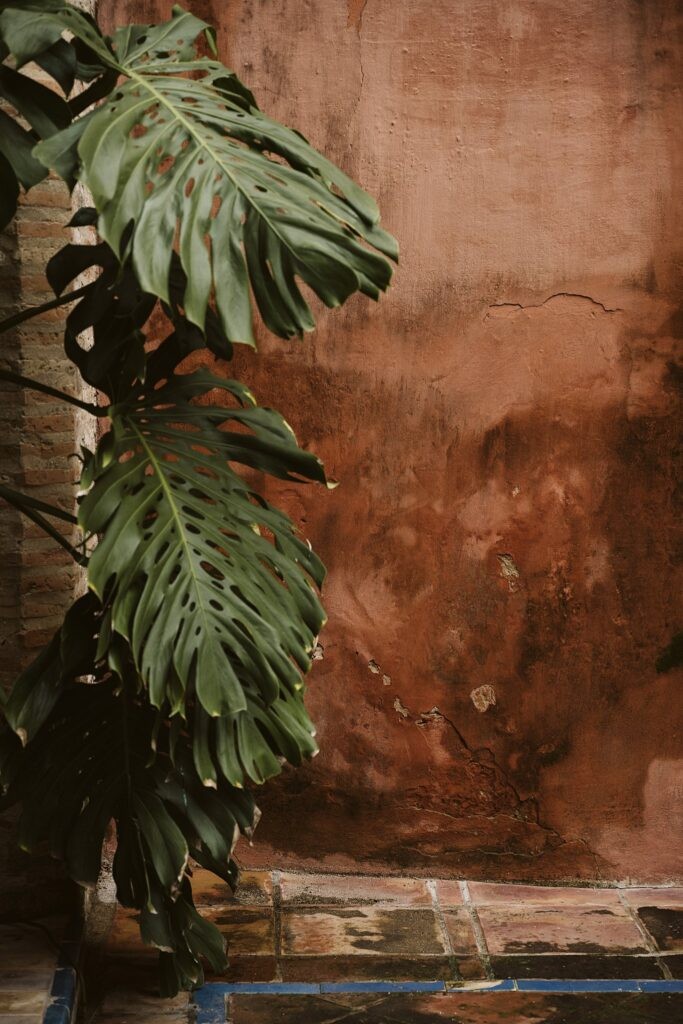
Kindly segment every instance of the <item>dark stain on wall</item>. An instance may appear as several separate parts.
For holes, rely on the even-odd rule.
[[[317,451],[341,486],[333,492],[268,483],[267,488],[309,535],[331,571],[325,594],[329,617],[307,699],[319,725],[321,754],[311,765],[268,785],[259,797],[265,816],[245,862],[534,880],[617,879],[664,881],[681,877],[682,708],[679,671],[656,672],[656,661],[680,625],[680,540],[676,512],[681,274],[681,16],[674,1],[559,4],[374,0],[346,5],[332,0],[236,0],[228,4],[189,4],[196,13],[218,20],[221,54],[251,86],[267,112],[297,126],[376,196],[404,254],[393,288],[378,306],[355,297],[342,312],[319,311],[319,329],[300,344],[262,338],[258,357],[241,351],[231,372],[243,373],[261,400],[282,410],[304,444]],[[113,20],[167,13],[170,4],[117,0],[104,6]]]

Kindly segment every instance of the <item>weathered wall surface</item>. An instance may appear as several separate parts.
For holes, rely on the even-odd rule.
[[[246,79],[267,111],[299,128],[378,197],[386,225],[400,238],[403,259],[390,294],[377,307],[358,297],[343,312],[322,313],[318,332],[298,345],[264,339],[259,357],[237,360],[259,397],[283,410],[305,444],[319,452],[341,485],[334,493],[281,487],[278,492],[330,567],[326,598],[330,616],[309,694],[323,750],[311,767],[288,775],[264,793],[260,844],[244,856],[301,864],[396,868],[494,878],[567,879],[582,877],[663,880],[681,876],[683,759],[681,675],[655,672],[655,660],[672,636],[680,608],[675,570],[676,339],[681,337],[681,85],[682,19],[675,0],[248,0],[186,4],[218,25],[222,56]],[[111,0],[103,5],[112,21],[166,15],[171,1]]]

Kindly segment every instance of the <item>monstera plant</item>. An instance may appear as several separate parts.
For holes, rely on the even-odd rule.
[[[376,299],[389,283],[396,242],[380,226],[376,203],[299,135],[262,114],[249,90],[216,59],[213,31],[179,6],[164,25],[129,25],[107,37],[93,18],[62,0],[0,1],[0,211],[4,225],[14,216],[18,196],[54,171],[72,188],[80,181],[93,203],[77,211],[70,224],[94,227],[92,244],[66,244],[46,266],[55,300],[4,320],[5,331],[49,308],[66,305],[65,354],[98,397],[94,402],[61,394],[102,422],[96,451],[84,451],[76,517],[3,486],[0,494],[66,547],[87,574],[88,591],[73,604],[53,640],[18,678],[4,704],[0,751],[3,805],[20,804],[19,841],[24,848],[48,848],[84,887],[96,883],[104,839],[113,821],[116,845],[113,870],[119,901],[138,910],[142,938],[159,948],[164,993],[201,983],[203,956],[215,970],[225,966],[224,939],[193,907],[192,864],[200,864],[232,884],[237,872],[231,855],[238,834],[250,835],[257,818],[252,787],[315,753],[314,729],[304,707],[304,679],[324,616],[318,595],[325,569],[286,515],[255,492],[241,466],[287,480],[327,482],[321,461],[301,448],[281,414],[259,406],[245,383],[202,369],[183,373],[183,360],[202,349],[229,361],[234,343],[253,345],[254,306],[269,331],[286,340],[315,326],[300,282],[333,308],[357,291]],[[65,540],[54,519],[77,523],[83,539],[75,548]],[[57,395],[47,384],[2,371],[0,379]],[[55,81],[52,89],[30,78],[32,63]]]

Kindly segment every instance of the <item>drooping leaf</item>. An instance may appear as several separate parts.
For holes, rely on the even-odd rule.
[[[322,583],[322,564],[299,538],[287,517],[256,497],[229,463],[241,463],[287,479],[325,479],[320,460],[298,448],[290,428],[273,410],[259,409],[245,386],[199,371],[169,380],[166,385],[112,409],[112,430],[101,441],[96,454],[93,486],[83,499],[78,519],[87,534],[101,534],[88,566],[89,584],[100,596],[107,594],[114,629],[129,640],[138,671],[147,686],[151,702],[160,709],[169,697],[169,680],[176,677],[181,687],[172,699],[172,711],[182,711],[186,694],[195,692],[209,715],[235,714],[247,709],[246,689],[252,689],[271,702],[281,689],[298,690],[324,615],[311,583]],[[217,388],[236,399],[234,407],[198,406],[191,400]]]
[[[121,253],[130,224],[134,227],[129,243],[133,266],[143,289],[169,303],[169,279],[176,235],[178,257],[187,278],[183,300],[186,318],[203,329],[210,304],[214,303],[227,339],[252,343],[250,287],[266,326],[284,338],[312,329],[313,317],[297,283],[301,278],[329,307],[341,304],[357,289],[375,298],[388,286],[392,270],[382,254],[396,258],[395,241],[379,227],[376,203],[300,135],[260,113],[251,94],[230,71],[214,60],[192,56],[195,39],[208,26],[177,7],[171,21],[158,26],[137,27],[115,37],[116,67],[128,79],[93,113],[78,145],[81,179],[91,190],[100,215],[99,232],[116,253]],[[58,135],[36,149],[41,160],[52,167],[61,142]]]

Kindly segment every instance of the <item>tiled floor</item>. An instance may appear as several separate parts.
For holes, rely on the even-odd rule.
[[[284,994],[230,994],[227,1013],[232,1024],[282,1024],[302,1020],[316,1024],[345,1020],[356,1024],[457,1022],[461,1024],[596,1022],[670,1024],[683,1017],[683,1002],[675,1015],[673,1001],[683,996],[636,993],[638,986],[631,982],[632,995],[577,995],[520,991],[406,995],[391,993],[328,993],[292,994],[290,984],[366,981],[441,981],[448,988],[488,987],[497,979],[518,979],[522,988],[532,979],[636,979],[662,982],[683,977],[683,889],[604,889],[548,888],[420,879],[246,872],[235,897],[213,876],[197,870],[194,881],[195,897],[203,912],[225,931],[231,966],[225,975],[207,977],[208,983],[285,983]],[[98,977],[105,996],[98,1024],[170,1024],[189,1020],[186,996],[169,1003],[155,1000],[155,951],[142,948],[131,916],[119,910]],[[215,988],[197,1021],[216,1024],[225,1020],[225,989]]]
[[[42,1024],[44,1013],[52,1001],[51,992],[54,982],[54,974],[65,924],[63,919],[46,919],[32,924],[0,924],[0,1024]],[[64,982],[63,969],[58,980],[60,984]],[[73,973],[68,971],[71,980]]]

